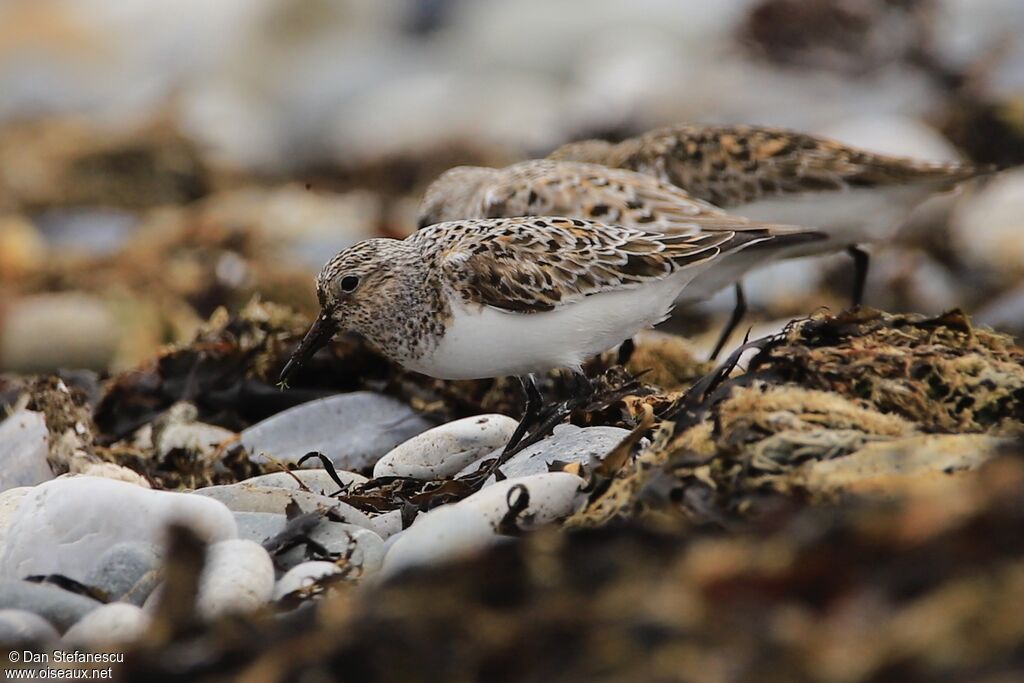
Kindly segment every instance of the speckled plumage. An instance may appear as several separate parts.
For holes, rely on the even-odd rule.
[[[694,199],[681,189],[651,176],[624,169],[615,169],[595,164],[541,159],[522,162],[501,169],[481,167],[458,167],[448,170],[432,183],[426,192],[419,211],[420,225],[465,218],[550,215],[599,220],[605,223],[675,235],[697,235],[707,232],[727,231],[737,234],[735,249],[712,268],[704,270],[685,292],[695,298],[703,298],[732,283],[751,267],[762,264],[793,246],[823,239],[824,235],[815,231],[758,222],[731,215],[705,201]]]
[[[669,314],[675,296],[703,266],[748,241],[750,236],[732,231],[664,236],[654,232],[556,216],[448,221],[420,230],[404,240],[371,239],[344,250],[326,264],[317,278],[317,290],[323,312],[318,324],[330,324],[331,331],[350,330],[361,334],[391,359],[415,370],[443,378],[484,377],[526,373],[563,366],[576,368],[585,357],[610,347]]]
[[[965,179],[992,170],[988,167],[952,162],[928,162],[864,151],[827,138],[772,127],[679,125],[657,129],[615,144],[597,140],[588,140],[566,144],[553,152],[548,158],[595,163],[649,174],[684,189],[692,195],[723,208],[736,208],[766,198],[784,195],[911,185],[924,186],[933,191],[946,189]]]

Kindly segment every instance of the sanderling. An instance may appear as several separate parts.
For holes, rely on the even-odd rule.
[[[542,159],[522,162],[504,168],[460,167],[449,169],[433,182],[427,190],[419,210],[419,226],[457,219],[526,216],[557,216],[598,220],[605,223],[671,235],[696,235],[702,232],[733,231],[772,239],[751,239],[743,249],[734,249],[695,276],[681,294],[679,304],[703,301],[719,290],[737,282],[748,269],[763,264],[799,244],[825,238],[824,233],[752,221],[729,214],[709,203],[692,197],[684,190],[650,175],[593,164]],[[741,304],[734,312],[711,355],[714,359],[745,312]],[[741,292],[737,302],[743,303]]]
[[[755,240],[773,239],[740,231],[701,232],[695,235],[670,235],[558,216],[448,221],[425,228],[402,240],[383,238],[368,239],[342,251],[324,266],[315,282],[322,311],[281,372],[282,384],[298,366],[340,331],[356,331],[392,360],[413,371],[444,379],[486,378],[515,375],[523,379],[530,398],[537,395],[533,374],[564,367],[583,380],[581,363],[667,317],[679,292],[700,272],[720,256]]]
[[[686,190],[692,195],[755,220],[813,226],[830,234],[829,240],[810,243],[788,255],[807,255],[847,249],[856,263],[853,302],[860,303],[868,267],[868,254],[856,245],[889,240],[915,207],[936,192],[951,189],[963,180],[993,171],[994,167],[952,162],[929,162],[868,152],[829,139],[792,131],[765,127],[682,125],[657,129],[615,144],[593,139],[570,143],[554,151],[549,158],[595,163],[647,173]]]

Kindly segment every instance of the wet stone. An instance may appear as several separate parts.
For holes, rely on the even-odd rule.
[[[317,451],[329,457],[337,469],[356,470],[373,465],[379,458],[399,444],[431,427],[431,423],[404,404],[392,398],[370,392],[353,392],[308,402],[286,410],[248,428],[241,433],[241,443],[254,461],[265,462],[269,456],[283,462],[295,462],[310,451]]]
[[[384,578],[390,578],[403,571],[414,567],[434,565],[474,554],[500,541],[501,537],[496,534],[493,526],[486,515],[475,507],[453,504],[442,506],[419,516],[411,526],[400,534],[390,546],[384,560],[380,576]]]

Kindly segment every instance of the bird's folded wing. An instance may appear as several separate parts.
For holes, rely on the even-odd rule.
[[[636,287],[665,277],[683,268],[705,262],[719,255],[719,246],[733,238],[735,233],[725,232],[665,236],[650,232],[578,219],[529,217],[438,224],[416,234],[423,239],[436,239],[443,244],[440,262],[457,294],[465,302],[508,311],[529,313],[546,311],[593,294]]]

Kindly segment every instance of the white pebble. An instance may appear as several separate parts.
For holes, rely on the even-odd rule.
[[[517,518],[517,525],[523,529],[534,528],[568,516],[580,508],[585,501],[586,495],[580,490],[585,483],[579,476],[566,472],[551,472],[507,479],[482,489],[455,505],[473,509],[485,516],[495,530],[509,511],[509,492],[518,489],[512,496],[513,504],[522,490],[527,491],[529,503]]]
[[[282,576],[274,588],[273,598],[277,600],[295,591],[311,585],[321,578],[340,573],[340,568],[334,563],[323,561],[310,561],[295,566]]]
[[[207,550],[206,561],[200,580],[197,608],[199,614],[209,619],[231,613],[255,610],[270,600],[274,587],[274,568],[270,556],[260,544],[246,540],[234,539],[211,545]]]
[[[54,475],[48,462],[48,432],[45,419],[42,413],[26,410],[21,410],[0,421],[0,491],[22,486],[30,486],[52,479]]]
[[[298,482],[306,486],[312,493],[329,495],[335,493],[339,488],[337,484],[324,469],[298,469],[288,472],[276,472],[245,479],[243,483],[260,486],[276,487],[292,490],[302,490]],[[367,478],[360,474],[343,470],[336,470],[336,474],[341,482],[347,486],[356,486],[366,482]]]
[[[401,509],[397,509],[376,516],[371,518],[372,530],[383,539],[385,540],[402,531],[402,513]]]
[[[63,642],[70,645],[86,647],[99,647],[125,644],[139,639],[150,625],[151,617],[138,606],[126,603],[117,602],[104,605],[94,610],[75,623],[64,635]]]
[[[373,527],[368,516],[359,510],[336,499],[299,490],[291,490],[274,486],[259,486],[243,482],[238,484],[214,486],[198,489],[192,493],[218,500],[234,512],[269,512],[279,514],[285,514],[290,504],[296,503],[302,512],[310,512],[320,509],[331,509],[342,521],[369,529]]]
[[[79,581],[84,581],[105,550],[120,542],[138,541],[162,544],[168,523],[179,523],[189,526],[206,542],[215,542],[233,538],[237,535],[235,520],[228,508],[214,500],[186,493],[153,490],[111,479],[83,476],[55,479],[34,487],[22,498],[7,529],[5,542],[0,555],[0,576],[17,578],[41,574],[61,574]]]
[[[436,564],[470,555],[499,541],[500,537],[495,534],[493,526],[487,517],[476,508],[457,504],[439,507],[420,516],[413,525],[401,533],[385,554],[381,577],[390,577],[410,567]]]
[[[518,425],[517,421],[507,416],[498,414],[487,414],[460,419],[431,429],[408,440],[394,448],[377,462],[373,471],[374,477],[397,476],[426,480],[440,479],[452,476],[482,456],[507,443]]]
[[[6,608],[0,610],[0,643],[10,646],[16,644],[53,642],[59,639],[60,635],[51,623],[41,616],[33,612],[24,609]]]

